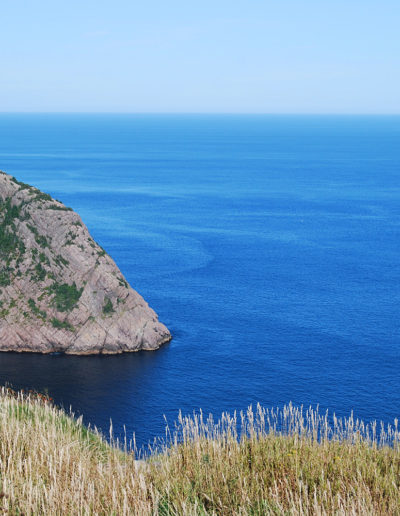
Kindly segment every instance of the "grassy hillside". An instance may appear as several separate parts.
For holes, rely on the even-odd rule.
[[[351,419],[344,421],[333,419],[331,426],[327,417],[312,411],[303,412],[291,406],[277,412],[261,409],[236,416],[224,415],[220,421],[204,420],[200,413],[191,418],[180,418],[177,430],[163,449],[153,452],[144,463],[136,461],[134,453],[109,445],[98,433],[89,431],[81,423],[53,405],[50,399],[42,395],[17,393],[3,388],[0,393],[0,508],[5,514],[64,515],[98,514],[113,515],[137,514],[141,515],[224,514],[253,515],[276,514],[400,514],[400,460],[399,437],[396,428],[379,429],[379,440],[376,428]]]

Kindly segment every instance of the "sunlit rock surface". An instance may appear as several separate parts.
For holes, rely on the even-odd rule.
[[[111,354],[142,350],[155,350],[171,338],[169,331],[158,319],[156,314],[136,291],[131,288],[112,259],[91,237],[79,215],[63,204],[29,185],[20,182],[6,174],[0,172],[0,351],[48,352],[63,352],[71,354]]]

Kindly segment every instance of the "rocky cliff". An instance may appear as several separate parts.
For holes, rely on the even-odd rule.
[[[49,195],[6,174],[0,172],[0,351],[63,352],[70,354],[111,354],[131,351],[156,349],[171,338],[168,329],[159,322],[157,316],[140,295],[131,288],[112,259],[91,237],[79,215]]]

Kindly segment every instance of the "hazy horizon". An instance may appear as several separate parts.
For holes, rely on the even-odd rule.
[[[398,35],[400,4],[392,0],[379,5],[375,1],[322,3],[316,0],[299,3],[293,0],[277,3],[256,0],[252,2],[220,0],[217,4],[209,0],[195,5],[173,0],[167,4],[157,0],[139,4],[123,0],[116,0],[113,5],[103,1],[56,3],[49,0],[27,1],[22,5],[10,2],[1,4],[0,62],[2,73],[0,84],[0,112],[148,113],[311,114],[400,114],[400,39]]]
[[[143,115],[155,116],[159,115],[172,116],[178,115],[197,116],[260,116],[305,117],[395,117],[400,117],[400,112],[389,113],[377,112],[336,112],[249,112],[232,111],[228,112],[218,111],[213,112],[177,111],[153,111],[134,111],[130,112],[116,111],[0,111],[0,115],[124,115],[128,116]]]

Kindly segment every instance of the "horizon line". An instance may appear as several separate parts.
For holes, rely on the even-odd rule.
[[[0,111],[0,116],[3,115],[186,115],[190,116],[197,115],[202,115],[209,116],[211,115],[246,116],[331,116],[394,116],[392,117],[400,116],[400,112],[393,113],[379,112],[269,112],[233,111]]]

